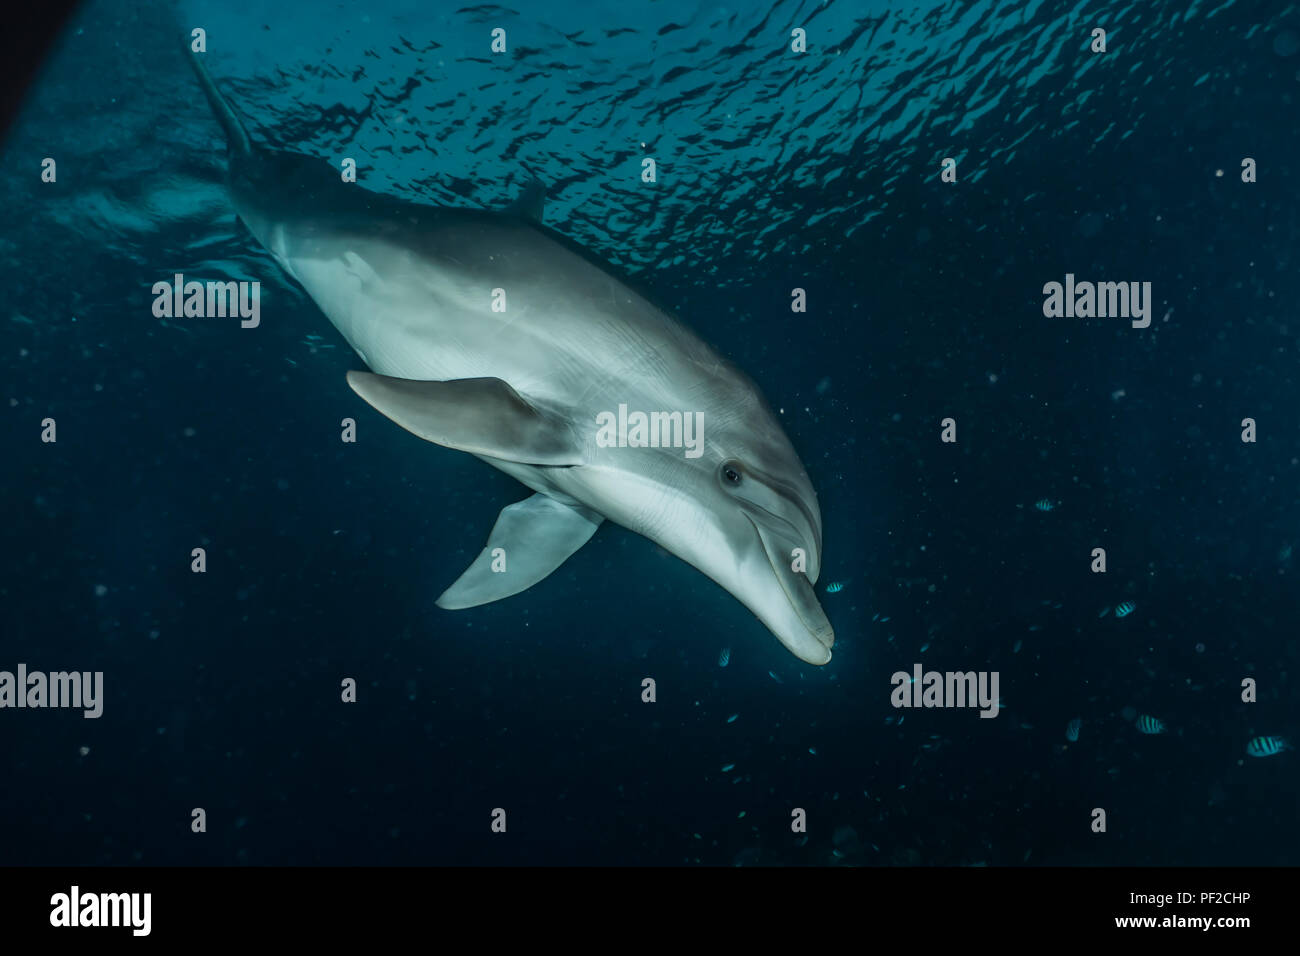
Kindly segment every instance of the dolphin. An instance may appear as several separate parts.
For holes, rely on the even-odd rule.
[[[201,57],[187,45],[189,59],[227,141],[227,188],[237,215],[271,256],[308,294],[370,369],[346,374],[349,386],[373,409],[421,439],[474,455],[529,487],[535,494],[502,510],[481,554],[436,601],[444,609],[471,608],[521,592],[550,575],[607,520],[643,535],[704,573],[738,599],[799,659],[818,666],[830,661],[834,632],[815,594],[822,552],[822,522],[816,495],[801,461],[757,386],[674,317],[652,303],[582,247],[541,223],[545,190],[534,179],[515,203],[501,212],[442,207],[406,201],[349,183],[324,159],[257,146],[209,75]],[[646,434],[613,443],[601,428],[625,408],[658,414],[671,443],[678,437],[672,413],[699,425],[696,448],[645,446]]]

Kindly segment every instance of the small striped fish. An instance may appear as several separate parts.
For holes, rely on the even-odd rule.
[[[1115,607],[1114,611],[1117,618],[1124,618],[1133,612],[1136,608],[1136,604],[1131,601],[1124,601]]]
[[[1166,725],[1158,719],[1144,714],[1137,717],[1135,723],[1138,730],[1144,734],[1160,734],[1166,732]]]
[[[720,652],[718,659],[718,667],[724,667],[728,666],[731,652],[729,647],[724,647]]]
[[[1067,740],[1075,743],[1078,739],[1081,726],[1081,718],[1072,718],[1067,725],[1065,735]]]
[[[1256,757],[1263,757],[1275,755],[1291,748],[1285,739],[1274,736],[1260,736],[1252,739],[1247,743],[1246,751],[1249,756]]]
[[[1051,500],[1044,498],[1036,502],[1034,506],[1039,512],[1049,512],[1055,509],[1055,504]]]
[[[825,591],[833,594],[843,590],[844,584],[840,582],[831,582],[826,586]]]

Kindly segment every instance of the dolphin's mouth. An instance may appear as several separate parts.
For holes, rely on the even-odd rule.
[[[834,641],[833,629],[806,574],[792,570],[786,559],[786,550],[778,546],[778,542],[751,516],[746,513],[746,518],[753,525],[775,575],[790,605],[808,633],[829,653]]]
[[[810,561],[808,577],[812,584],[816,582],[820,568],[820,556],[822,544],[820,522],[804,502],[803,498],[793,486],[751,466],[750,470],[772,499],[767,503],[755,498],[744,498],[740,505],[747,510],[760,514],[765,521],[787,528],[792,541],[800,542],[807,551]],[[777,514],[777,510],[792,510],[802,524],[801,529],[795,521]],[[765,537],[765,548],[769,543]]]

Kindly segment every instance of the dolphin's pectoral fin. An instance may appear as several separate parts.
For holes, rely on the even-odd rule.
[[[543,218],[546,189],[539,180],[533,179],[524,188],[521,194],[509,204],[505,211],[507,215],[514,215],[540,224]]]
[[[549,466],[567,466],[583,464],[582,447],[569,424],[562,417],[548,413],[523,399],[508,383],[496,378],[465,379],[446,381],[419,381],[393,378],[366,372],[350,371],[346,381],[358,395],[385,416],[422,439],[451,448],[506,461]]]
[[[501,511],[483,551],[458,580],[438,598],[437,605],[445,609],[461,609],[493,602],[525,590],[548,576],[588,541],[604,518],[594,512],[569,506],[543,494],[538,493]]]

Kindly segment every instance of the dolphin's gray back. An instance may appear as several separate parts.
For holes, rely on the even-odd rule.
[[[593,411],[614,411],[622,401],[641,411],[688,411],[709,407],[716,427],[732,416],[741,417],[762,400],[753,383],[681,323],[635,290],[619,275],[567,238],[525,217],[410,202],[343,181],[340,171],[318,157],[255,147],[233,109],[216,88],[198,55],[188,55],[229,144],[228,184],[237,213],[263,245],[306,290],[375,372],[420,381],[498,377],[526,396],[586,416]]]
[[[738,407],[758,398],[751,383],[690,330],[561,237],[525,219],[487,212],[447,209],[396,201],[340,183],[341,203],[330,203],[313,196],[312,209],[280,220],[270,228],[268,244],[376,372],[417,380],[499,377],[524,394],[559,404],[585,398],[603,410],[613,410],[619,400],[651,403],[642,410],[716,409],[728,395]],[[503,299],[504,312],[492,308]]]

